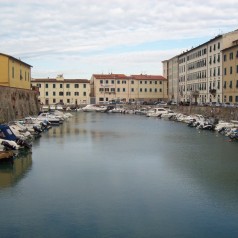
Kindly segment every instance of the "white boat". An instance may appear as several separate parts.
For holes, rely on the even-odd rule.
[[[98,108],[98,106],[91,104],[89,104],[87,105],[81,109],[85,112],[96,112]]]
[[[37,119],[40,121],[47,121],[51,123],[52,124],[58,124],[62,123],[60,120],[60,119],[53,115],[49,113],[40,113],[42,114],[38,115]]]
[[[168,113],[168,109],[163,108],[159,107],[160,108],[154,108],[148,111],[146,114],[147,117],[158,117],[162,115],[163,114]]]
[[[166,113],[161,114],[161,118],[166,119],[170,119],[172,117],[177,115],[178,114],[172,111],[173,110],[168,110],[168,112]]]
[[[96,108],[96,112],[104,112],[109,108],[106,106],[100,106]]]

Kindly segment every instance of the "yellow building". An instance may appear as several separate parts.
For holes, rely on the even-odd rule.
[[[224,102],[234,103],[238,103],[238,40],[234,41],[233,42],[233,46],[230,47],[223,50],[223,98]]]
[[[26,89],[30,89],[31,69],[32,66],[20,60],[8,55],[0,53],[0,85],[5,86],[19,88]]]
[[[39,99],[40,103],[46,105],[61,104],[68,105],[73,106],[71,105],[87,104],[89,103],[90,91],[90,84],[89,80],[85,79],[64,79],[63,75],[59,75],[55,78],[53,78],[33,79],[31,81],[32,87],[38,87],[39,89]]]
[[[167,95],[167,80],[163,77],[159,75],[135,75],[127,76],[123,74],[93,74],[90,81],[91,87],[91,95],[92,99],[91,103],[103,104],[113,102],[136,102],[141,101],[151,102],[161,100],[167,100],[168,96]]]

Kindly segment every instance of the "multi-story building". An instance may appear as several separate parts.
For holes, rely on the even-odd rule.
[[[40,103],[46,105],[57,104],[72,105],[87,104],[89,103],[90,95],[90,84],[89,80],[85,79],[64,79],[63,75],[59,75],[55,78],[50,78],[32,79],[31,81],[32,87],[38,87],[39,89],[39,99]]]
[[[202,44],[170,59],[162,62],[164,67],[168,68],[168,72],[169,92],[169,98],[173,99],[174,91],[176,90],[178,97],[178,101],[203,102],[223,102],[222,89],[223,76],[222,73],[222,50],[231,46],[232,46],[232,42],[238,39],[238,30],[235,31],[220,35]],[[176,57],[178,58],[178,65],[177,63],[178,71],[178,84],[177,91],[174,87],[176,79],[176,69],[174,68],[176,64],[175,62]]]
[[[31,68],[32,66],[20,60],[8,55],[0,53],[0,85],[5,86],[18,88],[25,89],[30,89],[31,87],[30,78],[31,80]]]
[[[168,79],[168,98],[171,102],[172,101],[178,102],[178,57],[176,56],[169,60],[162,61],[163,65],[163,76]]]
[[[233,40],[233,45],[230,47],[223,49],[222,54],[223,52],[223,100],[226,104],[226,102],[233,103],[238,103],[238,40],[234,41]]]
[[[92,99],[91,103],[98,103],[100,104],[112,102],[131,102],[144,101],[148,102],[150,101],[167,100],[167,80],[163,76],[155,75],[135,75],[127,76],[123,74],[93,74],[91,78],[91,93]]]

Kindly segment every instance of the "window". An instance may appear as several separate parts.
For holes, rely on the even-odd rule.
[[[70,88],[70,84],[66,84],[66,88]]]
[[[53,103],[56,103],[56,99],[53,99]]]
[[[162,92],[162,89],[160,87],[159,91]]]
[[[238,88],[238,80],[236,80],[236,88]]]
[[[120,80],[117,80],[117,84],[120,84]]]
[[[220,49],[220,42],[218,42],[218,47],[216,48]]]
[[[60,88],[63,88],[63,84],[60,84]]]
[[[226,68],[224,68],[224,75],[226,75]]]
[[[140,88],[140,92],[142,92],[142,88]]]
[[[74,96],[79,96],[79,92],[74,92]]]
[[[224,81],[224,89],[226,89],[226,81]]]
[[[117,88],[117,92],[120,92],[120,88]]]
[[[151,89],[150,87],[149,92],[152,92],[152,88]]]
[[[56,92],[53,92],[53,96],[56,96]]]
[[[48,96],[48,92],[44,93],[47,95],[45,96]]]
[[[14,67],[12,67],[12,78],[14,78]]]
[[[122,84],[126,84],[126,80],[122,80]]]
[[[86,92],[83,92],[83,96],[86,96]]]
[[[233,52],[231,52],[230,55],[230,60],[233,60]]]
[[[70,99],[67,99],[67,103],[70,103]]]
[[[238,102],[238,96],[235,96],[235,102]]]
[[[218,80],[217,84],[218,82],[217,89],[220,89],[220,80]]]
[[[155,81],[155,84],[157,84],[157,81]]]
[[[154,91],[157,92],[157,88],[156,87]]]
[[[66,92],[66,96],[71,96],[71,92]]]
[[[99,88],[99,92],[103,92],[104,90],[104,88]]]
[[[57,85],[53,84],[53,88],[56,88],[56,86]]]
[[[111,84],[114,84],[114,80],[111,80]]]
[[[218,67],[218,71],[217,75],[220,76],[220,67]]]
[[[59,96],[63,96],[65,94],[62,92],[63,91],[59,92]]]
[[[145,84],[147,84],[147,81],[145,81]]]
[[[230,74],[232,74],[232,65],[230,68]]]
[[[140,84],[142,84],[142,81],[140,81]]]
[[[83,88],[86,88],[86,84],[83,84]]]
[[[229,102],[232,102],[233,97],[231,96],[229,96]]]
[[[126,90],[127,89],[123,88],[123,92],[126,92]]]
[[[134,92],[134,88],[131,88],[131,92]]]
[[[230,81],[229,87],[232,88],[232,81]]]
[[[103,84],[103,80],[100,80],[100,84]]]
[[[48,88],[48,84],[45,84],[45,87]]]
[[[226,54],[224,54],[223,59],[225,63],[226,60]]]
[[[238,65],[236,65],[236,73],[238,73]]]
[[[134,80],[133,81],[132,79],[131,84],[134,84]]]
[[[105,83],[108,84],[108,80],[106,80]]]
[[[74,84],[74,88],[79,88],[79,84]]]
[[[147,88],[146,89],[145,87],[144,92],[147,92]]]
[[[152,81],[150,81],[150,84],[152,84]]]
[[[115,88],[111,88],[111,92],[115,92]]]
[[[104,101],[104,98],[99,98],[99,101],[102,102]]]

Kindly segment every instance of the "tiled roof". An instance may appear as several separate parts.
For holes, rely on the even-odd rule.
[[[90,81],[86,79],[69,79],[59,80],[51,78],[44,78],[38,79],[32,78],[31,82],[32,81],[33,82],[37,82],[48,83],[46,82],[53,83],[90,83]]]
[[[128,77],[124,74],[93,74],[93,77],[97,79],[127,79]]]
[[[6,54],[0,53],[0,55],[4,56],[16,61],[25,65],[29,67],[34,67],[22,61],[21,60]]]
[[[167,80],[167,79],[160,75],[144,75],[140,74],[142,75],[131,75],[130,78],[136,80]]]

